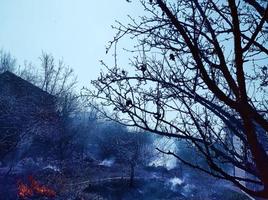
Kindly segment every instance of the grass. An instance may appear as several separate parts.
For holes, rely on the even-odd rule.
[[[245,195],[233,191],[226,188],[215,188],[214,192],[204,191],[204,187],[200,187],[200,189],[197,187],[193,188],[187,195],[183,194],[184,188],[186,186],[177,186],[175,190],[171,188],[169,184],[165,181],[157,179],[151,179],[149,180],[136,180],[134,187],[130,188],[126,180],[117,180],[106,182],[99,184],[90,185],[86,188],[84,192],[89,193],[97,193],[105,199],[114,200],[134,200],[138,199],[153,200],[204,200],[202,199],[213,200],[223,199],[228,200],[249,200]]]

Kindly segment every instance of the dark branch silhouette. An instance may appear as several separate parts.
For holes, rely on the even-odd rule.
[[[174,156],[186,164],[216,177],[228,180],[244,191],[253,196],[268,198],[268,162],[267,147],[261,142],[260,135],[268,138],[267,101],[268,74],[266,65],[268,52],[267,43],[267,28],[268,4],[264,1],[257,1],[245,0],[238,3],[231,0],[224,2],[217,2],[210,0],[173,1],[157,0],[153,1],[140,1],[148,14],[137,20],[130,17],[131,23],[125,25],[119,22],[115,28],[119,32],[107,48],[108,52],[112,46],[118,43],[123,36],[128,35],[137,39],[138,43],[133,50],[129,50],[134,55],[128,68],[121,69],[116,62],[113,68],[102,63],[106,69],[106,73],[101,73],[98,80],[92,82],[97,91],[87,91],[86,95],[101,102],[101,108],[113,106],[114,112],[108,117],[123,124],[134,126],[162,135],[188,141],[194,146],[206,161],[209,168],[209,170],[183,159],[178,155],[172,152],[165,152]],[[243,171],[250,176],[240,177],[227,170],[223,165],[230,165]],[[258,185],[254,189],[241,181]],[[238,142],[234,143],[232,138],[237,138]]]

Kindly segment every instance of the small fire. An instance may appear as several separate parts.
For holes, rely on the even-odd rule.
[[[25,199],[25,198],[33,196],[33,190],[25,184],[23,182],[19,181],[18,184],[18,194],[19,198]]]
[[[27,185],[22,182],[23,181],[18,181],[18,195],[20,199],[24,199],[35,196],[41,196],[48,197],[52,198],[56,196],[56,192],[53,190],[45,186],[39,185],[41,184],[37,181],[31,176],[29,176],[29,178],[30,186]]]
[[[31,182],[31,187],[36,194],[42,196],[51,197],[55,197],[56,195],[55,191],[45,186],[40,185],[31,175],[29,178],[30,184]]]

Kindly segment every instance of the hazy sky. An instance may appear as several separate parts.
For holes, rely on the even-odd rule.
[[[128,3],[124,0],[30,0],[0,0],[0,48],[10,52],[13,56],[17,58],[19,64],[23,64],[25,60],[33,62],[37,66],[39,63],[38,57],[41,55],[42,51],[53,54],[55,58],[63,58],[66,64],[73,68],[78,76],[80,82],[80,86],[89,84],[90,80],[96,78],[100,68],[99,59],[109,60],[105,54],[105,47],[108,41],[112,39],[115,32],[110,28],[116,19],[127,22],[127,14],[134,16],[138,16],[143,13],[140,5],[136,3]]]

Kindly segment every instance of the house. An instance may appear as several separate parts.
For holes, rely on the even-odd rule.
[[[18,76],[8,71],[0,74],[0,161],[13,149],[14,149],[23,138],[27,138],[27,145],[31,144],[32,139],[37,135],[41,136],[55,134],[59,129],[60,118],[56,110],[56,98],[52,95]]]
[[[8,71],[4,72],[5,73],[0,74],[0,90],[2,94],[5,94],[14,97],[18,99],[22,99],[30,101],[36,105],[40,106],[41,107],[45,107],[50,110],[55,108],[52,107],[55,106],[55,97],[52,95],[44,91],[38,87],[25,80],[18,76]]]

